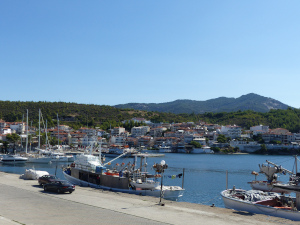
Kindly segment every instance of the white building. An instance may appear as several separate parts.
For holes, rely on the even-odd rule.
[[[12,130],[15,130],[16,133],[24,133],[25,131],[25,123],[23,122],[15,122],[8,124],[10,125],[10,129]]]
[[[12,130],[8,127],[4,127],[6,128],[1,128],[0,130],[0,134],[6,135],[7,134],[11,134],[12,132]]]
[[[202,145],[206,145],[206,138],[202,137],[196,137],[192,140],[196,142],[197,142]]]
[[[137,127],[134,127],[131,129],[131,133],[132,135],[137,137],[139,136],[143,136],[147,134],[150,130],[150,127],[146,126],[141,126]]]
[[[257,125],[259,126],[256,126],[250,127],[250,131],[252,131],[253,135],[256,135],[265,133],[269,132],[269,126]]]
[[[121,133],[125,133],[125,128],[121,127],[116,127],[111,130],[111,135],[120,135]]]
[[[83,127],[79,129],[78,130],[78,131],[88,135],[89,136],[96,136],[97,132],[96,129],[91,128],[87,128]]]
[[[168,129],[164,127],[157,127],[155,128],[150,129],[150,136],[154,137],[158,137],[162,136],[162,133]]]
[[[228,126],[221,126],[220,133],[224,135],[233,139],[234,138],[242,137],[241,136],[242,132],[242,128],[240,126],[232,125],[234,126],[230,125],[226,125]]]
[[[110,139],[110,144],[119,145],[124,145],[126,142],[126,137],[122,136],[112,136]]]

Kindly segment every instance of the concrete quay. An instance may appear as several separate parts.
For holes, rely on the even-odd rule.
[[[163,200],[164,206],[158,205],[159,199],[153,197],[132,195],[128,194],[104,191],[98,189],[86,188],[76,186],[76,190],[71,194],[60,194],[49,192],[45,192],[38,184],[36,180],[22,180],[19,175],[0,172],[0,225],[22,224],[27,225],[42,225],[63,224],[65,225],[98,224],[182,224],[186,225],[191,224],[196,224],[215,225],[219,224],[226,225],[239,225],[246,224],[255,225],[288,224],[286,225],[300,224],[298,222],[287,220],[280,218],[244,212],[238,212],[233,210],[203,205],[180,202],[175,202]]]

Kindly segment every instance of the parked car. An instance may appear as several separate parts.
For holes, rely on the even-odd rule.
[[[40,177],[39,176],[38,181],[39,185],[41,186],[48,183],[52,182],[58,179],[55,175],[44,175]]]
[[[75,186],[68,182],[63,180],[55,180],[55,181],[45,184],[44,185],[44,191],[54,191],[58,193],[63,193],[67,192],[72,193],[74,190],[75,192]]]

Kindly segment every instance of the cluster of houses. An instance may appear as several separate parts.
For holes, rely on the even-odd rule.
[[[230,146],[238,149],[243,152],[253,152],[261,149],[261,144],[253,140],[253,136],[260,136],[268,149],[299,148],[300,138],[300,133],[292,133],[283,128],[271,129],[267,126],[260,125],[252,127],[248,130],[243,130],[240,126],[232,125],[223,126],[215,124],[207,124],[204,122],[193,123],[195,122],[179,123],[152,123],[142,118],[133,118],[133,122],[141,122],[145,124],[144,126],[133,127],[130,132],[121,127],[116,127],[105,131],[98,128],[89,128],[83,127],[75,131],[71,127],[64,125],[60,125],[46,130],[51,137],[56,137],[59,141],[60,145],[69,146],[76,148],[88,147],[95,136],[104,146],[117,145],[126,145],[137,148],[158,148],[162,146],[169,146],[173,148],[190,144],[192,142],[197,142],[203,146],[218,147],[226,147]],[[27,131],[30,135],[30,142],[31,146],[37,146],[38,140],[37,134],[38,128],[27,126],[25,122],[7,122],[0,119],[0,141],[6,141],[6,134],[18,133],[24,141],[27,137]],[[223,135],[228,138],[229,143],[218,143],[218,135]],[[40,132],[46,132],[43,128]]]

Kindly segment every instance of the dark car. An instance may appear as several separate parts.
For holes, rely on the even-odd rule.
[[[40,177],[39,176],[38,181],[39,185],[41,186],[48,183],[52,182],[58,179],[55,175],[44,175]]]
[[[62,180],[55,180],[55,181],[45,184],[44,185],[44,191],[54,191],[58,193],[63,193],[67,192],[72,193],[74,190],[75,192],[75,186],[66,181]]]

